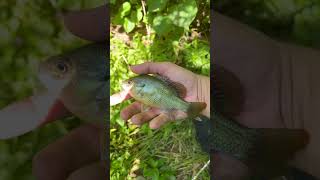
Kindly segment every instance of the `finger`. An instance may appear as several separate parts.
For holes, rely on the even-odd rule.
[[[131,96],[130,96],[128,91],[121,91],[121,92],[114,94],[111,96],[110,97],[110,106],[113,106],[118,104],[126,100],[131,98]]]
[[[98,180],[107,179],[106,175],[107,175],[106,171],[107,169],[104,165],[99,162],[95,162],[95,163],[90,164],[83,167],[77,170],[70,175],[67,180],[89,180],[87,179],[94,180]]]
[[[100,146],[99,141],[100,133],[98,129],[91,125],[85,125],[74,130],[62,138],[44,148],[41,152],[36,155],[33,160],[33,172],[36,178],[40,180],[47,180],[66,179],[70,173],[82,167],[87,164],[95,162],[99,160],[100,150]]]
[[[160,114],[160,115],[156,117],[150,121],[149,126],[152,129],[157,129],[159,128],[167,122],[169,121],[169,117],[168,116],[164,114]]]
[[[86,10],[70,12],[64,15],[64,22],[69,31],[75,35],[86,40],[98,42],[107,40],[108,28],[107,29],[109,23],[108,12],[108,7],[109,6],[105,5],[100,7],[88,10]]]
[[[14,103],[4,108],[0,112],[0,139],[6,139],[14,137],[31,131],[40,125],[54,120],[60,118],[70,115],[70,113],[63,105],[59,100],[58,102],[56,96],[46,92],[40,95],[36,95]]]
[[[51,107],[46,117],[42,123],[42,124],[39,125],[43,125],[58,119],[72,115],[71,114],[71,112],[67,110],[67,109],[62,102],[63,101],[57,100],[55,102]]]
[[[134,73],[139,74],[156,74],[165,75],[168,69],[173,66],[177,66],[175,64],[167,62],[146,62],[138,65],[134,65],[130,66],[131,69]]]
[[[151,110],[145,112],[139,113],[135,115],[131,118],[132,123],[137,125],[141,125],[149,121],[154,118],[158,115],[159,115],[159,112]]]
[[[141,103],[137,101],[133,103],[128,106],[121,111],[120,115],[123,120],[127,120],[129,119],[136,114],[141,112]]]

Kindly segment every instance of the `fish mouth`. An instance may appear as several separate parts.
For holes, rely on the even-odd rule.
[[[133,86],[132,82],[131,84],[129,80],[126,80],[121,83],[122,90],[128,91],[129,90],[133,87]]]

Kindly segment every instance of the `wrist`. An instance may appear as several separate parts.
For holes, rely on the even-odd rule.
[[[205,116],[210,117],[210,78],[206,76],[201,75],[197,75],[197,100],[200,102],[205,102],[207,106],[206,107],[201,113],[201,114]]]

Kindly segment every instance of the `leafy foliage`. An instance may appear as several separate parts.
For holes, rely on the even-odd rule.
[[[127,33],[131,32],[136,28],[143,26],[150,26],[152,30],[159,35],[166,35],[170,32],[175,31],[178,29],[183,29],[188,30],[191,24],[195,18],[197,14],[198,10],[197,5],[197,0],[170,1],[166,0],[148,0],[147,3],[143,0],[144,1],[132,1],[114,1],[110,3],[113,4],[112,12],[113,11],[115,15],[111,17],[112,24],[118,25],[122,25]]]
[[[34,63],[44,60],[48,57],[60,53],[65,50],[81,46],[85,42],[70,34],[64,27],[62,21],[58,17],[62,9],[81,9],[99,6],[106,2],[99,0],[90,1],[86,0],[74,1],[65,0],[49,1],[42,1],[38,0],[26,1],[18,0],[16,1],[0,1],[0,18],[1,22],[0,29],[0,106],[2,108],[10,103],[19,100],[32,94],[33,86]],[[68,132],[72,129],[80,124],[80,120],[75,118],[69,118],[55,122],[19,137],[0,141],[0,179],[7,180],[28,180],[34,179],[31,172],[33,156],[43,148]]]
[[[316,0],[272,0],[268,1],[256,0],[249,0],[239,1],[229,0],[225,1],[217,0],[215,2],[214,8],[223,13],[250,25],[260,30],[273,37],[286,41],[308,46],[320,48],[320,36],[318,32],[320,31],[320,2]]]
[[[128,64],[139,64],[149,60],[156,61],[170,61],[198,73],[209,75],[210,65],[210,49],[207,37],[209,31],[198,31],[199,26],[193,23],[200,22],[201,26],[208,27],[208,19],[199,20],[195,17],[200,17],[198,9],[200,1],[192,1],[188,0],[181,3],[166,0],[158,1],[148,0],[144,7],[146,11],[141,21],[135,24],[134,30],[129,31],[125,24],[120,22],[132,17],[131,13],[139,10],[143,11],[143,5],[144,1],[117,1],[113,2],[112,12],[111,37],[111,55],[110,61],[111,67],[110,71],[111,75],[111,94],[120,91],[120,82],[134,75],[128,68]],[[111,179],[133,179],[137,178],[154,179],[187,179],[196,174],[208,159],[207,155],[202,152],[196,140],[192,122],[190,121],[173,122],[158,130],[154,131],[149,128],[147,124],[140,127],[133,125],[129,122],[124,122],[120,117],[120,111],[131,102],[125,102],[110,109],[111,115],[110,148],[111,170]],[[209,179],[209,174],[206,170],[199,179]],[[209,2],[205,8],[209,10]],[[124,6],[128,8],[120,8]],[[129,14],[128,9],[131,9]]]

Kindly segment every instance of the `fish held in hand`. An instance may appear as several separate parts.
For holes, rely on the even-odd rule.
[[[92,121],[105,122],[107,118],[108,99],[109,97],[107,61],[108,53],[106,43],[92,43],[55,56],[49,57],[47,60],[40,63],[34,64],[36,68],[38,77],[34,84],[34,95],[19,102],[13,103],[0,111],[0,115],[2,119],[0,139],[6,139],[21,135],[34,129],[50,120],[69,115],[69,111],[81,119],[88,121]],[[14,113],[18,111],[20,113]]]
[[[185,113],[187,117],[196,117],[200,112],[206,108],[206,103],[202,102],[187,102],[182,99],[185,93],[184,87],[177,83],[172,82],[164,77],[157,75],[139,75],[129,79],[122,82],[122,88],[130,94],[133,98],[141,103],[150,107],[154,107],[168,112],[180,111]]]
[[[55,56],[51,57],[39,65],[39,79],[49,92],[59,92],[59,99],[67,109],[81,119],[89,121],[102,121],[106,120],[106,114],[108,98],[107,65],[107,48],[106,44],[100,43],[96,43],[94,44],[90,44],[68,52]]]
[[[109,79],[107,68],[107,45],[103,43],[96,43],[92,44],[89,44],[74,50],[64,53],[60,55],[51,57],[39,65],[39,79],[49,92],[59,92],[59,96],[58,98],[69,111],[81,119],[86,121],[99,123],[102,127],[101,136],[100,138],[101,144],[100,156],[102,161],[106,163],[108,156],[106,143],[107,133],[107,111],[109,98],[108,77]]]

